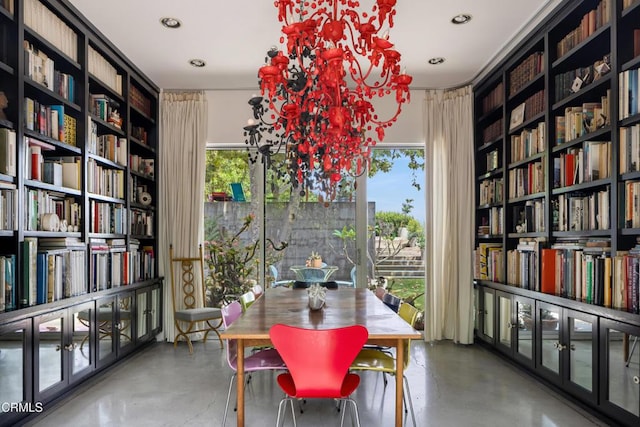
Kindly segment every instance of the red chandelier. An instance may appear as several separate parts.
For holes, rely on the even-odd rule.
[[[333,199],[337,185],[345,175],[359,175],[365,171],[372,147],[379,140],[384,140],[385,130],[396,121],[402,106],[410,98],[409,85],[413,78],[400,70],[400,54],[388,39],[388,29],[393,28],[396,0],[375,0],[371,13],[358,13],[359,2],[350,0],[277,0],[278,18],[283,24],[280,43],[286,46],[286,53],[274,47],[267,53],[266,63],[258,72],[261,95],[250,98],[254,118],[244,128],[248,149],[254,148],[267,157],[282,150],[286,153],[288,175],[295,187],[301,186],[302,190],[318,188]],[[373,101],[388,96],[395,96],[396,110],[392,117],[383,119],[376,114]]]

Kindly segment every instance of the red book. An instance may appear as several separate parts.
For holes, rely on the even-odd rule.
[[[558,251],[557,249],[541,249],[541,284],[540,286],[541,292],[556,295],[556,255]]]
[[[567,153],[565,157],[565,186],[570,186],[574,184],[575,164],[575,154]]]
[[[635,29],[633,35],[634,56],[635,57],[640,56],[640,29]]]

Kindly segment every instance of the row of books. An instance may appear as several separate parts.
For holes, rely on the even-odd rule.
[[[125,174],[123,170],[106,168],[102,166],[92,158],[89,158],[87,162],[87,191],[91,193],[120,199],[124,199],[125,183]]]
[[[16,255],[4,255],[0,257],[0,312],[13,310],[17,308],[16,282],[15,284],[16,270]]]
[[[478,233],[479,235],[498,236],[502,235],[504,230],[504,209],[501,207],[492,207],[485,212],[487,213],[483,215],[479,218]]]
[[[89,46],[88,53],[88,67],[89,73],[96,77],[106,84],[117,94],[122,95],[122,75],[118,73],[115,67],[113,67],[109,61],[91,46]]]
[[[513,206],[512,209],[513,217],[512,215],[513,227],[512,232],[517,233],[540,232],[545,232],[545,226],[544,218],[545,208],[545,202],[543,198],[539,200],[531,200],[527,201],[523,204]]]
[[[485,114],[491,111],[502,104],[504,100],[504,86],[501,81],[498,85],[482,99],[482,113]]]
[[[484,144],[488,143],[497,139],[502,135],[503,131],[503,118],[500,118],[488,126],[483,130],[483,142]]]
[[[67,228],[59,231],[70,231],[76,232],[82,229],[81,224],[82,221],[80,204],[72,197],[67,196],[63,194],[45,190],[25,188],[25,203],[24,230],[29,231],[57,231],[59,230],[47,230],[43,228],[42,219],[44,215],[49,213],[56,214],[60,221],[65,223]]]
[[[546,178],[543,165],[541,161],[533,162],[521,167],[509,170],[509,191],[508,198],[512,199],[545,191],[546,185]]]
[[[25,125],[27,129],[37,132],[45,136],[76,147],[76,141],[77,123],[74,117],[65,114],[64,105],[45,105],[36,100],[25,97],[24,102]]]
[[[47,56],[45,52],[34,47],[29,41],[24,40],[24,69],[25,75],[35,82],[44,86],[53,92],[71,102],[75,102],[75,79],[72,75],[64,73],[56,69],[55,63],[53,59]]]
[[[3,181],[0,181],[0,230],[17,230],[17,225],[16,208],[18,200],[17,199],[17,191],[16,184]]]
[[[148,133],[146,129],[144,127],[131,125],[131,136],[136,139],[141,143],[145,145],[149,145]]]
[[[622,174],[631,172],[640,171],[640,124],[637,124],[630,127],[621,127],[619,130],[619,159],[620,173]]]
[[[610,64],[610,54],[606,54],[602,59],[595,61],[593,65],[569,71],[555,76],[555,101],[557,102],[572,94],[577,92],[585,86],[600,79],[604,75],[608,74],[611,69]]]
[[[80,241],[76,244],[60,245],[57,239],[39,239],[35,237],[26,237],[22,243],[23,247],[23,270],[22,285],[19,297],[19,307],[25,307],[57,301],[61,299],[84,294],[88,292],[85,279],[85,265],[86,249]]]
[[[25,177],[28,179],[47,183],[58,186],[79,190],[81,187],[81,161],[79,157],[72,156],[50,157],[45,157],[42,152],[53,153],[57,147],[52,145],[30,137],[25,137]]]
[[[127,234],[127,210],[125,206],[121,204],[108,203],[91,200],[90,203],[90,211],[92,220],[90,226],[90,232],[94,233],[115,234]]]
[[[555,117],[555,125],[556,145],[571,141],[595,131],[610,124],[610,90],[606,90],[606,95],[602,96],[600,102],[590,102],[577,106],[565,107],[564,115]]]
[[[498,282],[504,282],[503,272],[504,260],[503,262],[502,244],[498,243],[479,243],[473,254],[474,258],[474,279],[481,280],[486,280]]]
[[[640,0],[623,0],[623,10],[629,7],[635,3],[636,3]]]
[[[500,159],[499,150],[495,149],[497,150],[493,150],[485,155],[486,159],[486,171],[489,172],[498,169],[500,166]]]
[[[535,239],[520,239],[516,248],[507,251],[507,284],[528,290],[539,291],[539,287],[540,263],[539,254],[541,242]]]
[[[90,117],[89,136],[87,150],[90,153],[95,154],[123,166],[127,166],[128,151],[127,146],[128,146],[126,138],[111,134],[107,134],[99,135],[98,130],[98,126]]]
[[[151,117],[151,103],[150,99],[145,96],[135,85],[131,85],[129,91],[129,101],[131,105],[140,111],[148,117]]]
[[[130,209],[130,233],[133,235],[142,236],[153,237],[154,233],[154,216],[153,212],[145,211],[137,209]]]
[[[544,52],[534,52],[526,58],[509,73],[509,96],[512,96],[544,70]]]
[[[24,22],[26,26],[32,29],[74,61],[77,62],[77,58],[78,42],[76,33],[50,10],[38,0],[24,0]]]
[[[554,188],[559,188],[607,178],[611,176],[611,141],[585,141],[582,147],[571,148],[553,159]]]
[[[0,2],[0,6],[6,10],[11,14],[13,14],[14,9],[13,4],[13,0],[3,0]]]
[[[560,194],[553,206],[554,230],[561,231],[609,230],[610,226],[610,193],[608,185],[606,189],[588,194],[584,194],[577,192],[566,194]]]
[[[544,90],[540,90],[525,100],[524,115],[523,119],[528,120],[541,113],[545,109],[544,100],[545,92]]]
[[[480,182],[479,187],[479,205],[491,205],[503,202],[504,195],[503,180],[502,178],[495,178],[497,179],[485,180]]]
[[[93,292],[127,285],[137,281],[151,278],[155,260],[153,249],[145,246],[141,251],[138,243],[133,243],[127,248],[124,239],[100,239],[92,238],[89,245],[90,251],[89,275],[90,279],[90,288]]]
[[[619,215],[621,222],[620,227],[625,228],[640,228],[640,182],[636,181],[628,181],[624,183],[624,194],[621,201],[621,211]]]
[[[16,134],[13,130],[6,128],[0,128],[0,173],[15,177],[17,172],[16,169]]]
[[[619,74],[619,118],[624,119],[637,114],[640,113],[640,69],[634,69],[630,70],[627,70]]]
[[[524,129],[519,134],[511,136],[511,151],[510,162],[516,162],[521,161],[534,155],[545,151],[545,133],[546,125],[544,121],[540,121],[535,127]]]
[[[571,31],[557,43],[557,57],[560,58],[576,46],[586,39],[603,26],[609,23],[609,18],[611,15],[611,0],[601,0],[595,9],[591,10],[585,14],[576,28]]]

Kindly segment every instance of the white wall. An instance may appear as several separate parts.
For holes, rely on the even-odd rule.
[[[208,123],[208,142],[214,144],[239,144],[244,145],[243,128],[252,114],[248,101],[253,94],[259,93],[259,90],[252,91],[246,90],[214,90],[206,92],[208,103],[209,118]],[[385,143],[411,143],[424,142],[422,116],[423,118],[423,110],[424,90],[413,90],[411,94],[411,103],[403,105],[403,110],[395,124],[386,130]],[[381,119],[387,119],[396,111],[395,94],[390,94],[384,101],[377,106],[376,111]]]

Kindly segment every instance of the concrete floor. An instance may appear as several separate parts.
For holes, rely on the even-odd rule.
[[[227,390],[231,373],[218,342],[195,343],[194,355],[189,355],[186,344],[180,343],[176,350],[170,343],[155,343],[99,376],[89,380],[28,425],[33,426],[221,426]],[[582,427],[606,425],[491,353],[479,346],[459,346],[446,341],[434,345],[413,341],[411,362],[407,372],[416,414],[416,426],[516,426],[520,427],[535,426]],[[362,373],[362,382],[355,395],[363,427],[393,426],[394,378],[385,389],[380,373]],[[246,426],[261,426],[275,425],[278,404],[282,394],[274,381],[275,373],[256,373],[247,389]],[[332,401],[307,401],[304,414],[297,414],[298,426],[337,426],[341,419]],[[230,409],[227,426],[235,426],[235,413]],[[405,425],[412,426],[411,420],[405,418]],[[289,414],[286,425],[293,425]]]

